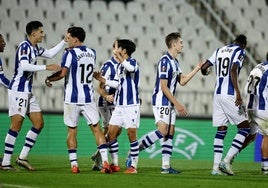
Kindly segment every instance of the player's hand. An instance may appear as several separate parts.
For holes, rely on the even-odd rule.
[[[52,85],[48,78],[48,76],[45,80],[45,82],[46,86],[51,87],[52,87]]]
[[[53,71],[60,71],[61,69],[61,67],[57,64],[49,64],[51,65],[46,65],[46,70]]]
[[[237,93],[236,96],[235,105],[237,106],[241,106],[243,103],[241,95]]]
[[[93,76],[96,80],[101,81],[102,77],[102,75],[100,71],[94,71],[93,74]]]
[[[114,95],[113,94],[111,95],[107,95],[105,96],[105,100],[110,103],[113,103],[114,99]]]
[[[180,116],[186,116],[188,114],[186,109],[183,105],[179,104],[175,105],[175,107],[177,111]]]
[[[69,39],[68,34],[69,33],[65,33],[64,38],[64,42],[68,43],[66,42],[68,42],[68,37]]]
[[[121,50],[123,49],[122,48],[118,48],[118,43],[119,42],[115,41],[114,54],[119,61],[119,63],[121,63],[128,58],[128,56],[126,52],[126,49]]]
[[[196,65],[196,67],[198,70],[199,71],[204,63],[201,61]]]

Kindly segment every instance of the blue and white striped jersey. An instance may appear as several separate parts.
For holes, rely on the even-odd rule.
[[[2,63],[1,58],[0,59],[0,85],[2,85],[6,87],[10,86],[9,85],[10,81],[5,77]]]
[[[161,88],[160,81],[160,79],[167,79],[168,83],[167,82],[167,86],[172,94],[175,95],[176,88],[178,80],[178,77],[182,72],[180,68],[180,65],[177,59],[173,59],[171,55],[168,52],[164,55],[163,55],[158,63],[157,70],[156,80],[154,89],[152,97],[152,105],[155,106],[173,106],[168,99],[164,94]]]
[[[21,67],[20,66],[20,61],[22,60],[26,60],[31,64],[36,65],[37,63],[37,57],[42,55],[44,53],[45,49],[41,47],[37,46],[36,47],[32,46],[32,45],[29,40],[25,40],[19,44],[18,48],[16,52],[15,61],[15,66],[14,75],[8,88],[14,91],[25,92],[31,92],[32,88],[32,86],[33,76],[34,72],[27,71],[23,71]]]
[[[245,50],[243,49],[239,46],[234,44],[230,44],[217,49],[208,60],[211,64],[215,66],[216,80],[215,90],[215,94],[228,95],[235,95],[235,91],[231,80],[231,68],[233,64],[238,64],[239,69],[238,71],[238,75],[242,67],[244,58],[245,58]]]
[[[139,90],[139,76],[140,78],[139,71],[139,67],[137,62],[134,58],[130,57],[125,61],[134,69],[131,72],[126,69],[122,63],[119,64],[117,68],[117,74],[119,82],[119,86],[116,91],[115,98],[116,105],[120,106],[139,105],[140,105]]]
[[[118,62],[112,57],[112,58],[104,63],[101,67],[101,73],[103,77],[107,80],[114,80],[116,75],[116,71],[118,66]],[[114,94],[115,94],[116,90],[115,88],[109,87],[107,84],[105,87],[105,90],[109,95]],[[98,105],[99,107],[103,107],[106,102],[106,100],[101,96],[99,96]],[[105,105],[112,106],[115,104],[107,102],[107,104]]]
[[[245,88],[247,93],[247,100],[248,98],[247,104],[247,108],[250,110],[268,110],[268,64],[268,60],[264,62],[259,64],[251,71],[247,80],[247,83]]]
[[[87,48],[86,46],[79,46],[66,50],[62,58],[61,67],[65,67],[68,68],[68,74],[65,78],[65,92],[64,101],[65,103],[84,104],[94,102],[93,78],[93,72],[95,68],[96,54],[95,50]]]

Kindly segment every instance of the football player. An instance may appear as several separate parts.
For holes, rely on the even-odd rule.
[[[28,115],[33,125],[26,135],[25,143],[16,161],[17,164],[31,171],[35,170],[30,164],[27,159],[28,154],[34,145],[38,136],[43,128],[44,124],[42,113],[38,102],[32,92],[33,76],[35,72],[48,70],[49,71],[56,71],[60,70],[60,66],[56,64],[44,65],[37,65],[37,57],[40,56],[47,58],[52,58],[62,49],[66,42],[63,40],[54,47],[48,50],[39,46],[38,43],[42,42],[45,35],[43,25],[40,21],[31,21],[26,26],[27,39],[20,43],[17,49],[15,59],[15,66],[14,75],[9,85],[8,95],[9,99],[9,115],[11,119],[11,126],[7,133],[5,140],[5,144],[4,155],[1,168],[3,170],[14,170],[14,168],[11,164],[11,159],[18,134],[21,129],[25,116]]]
[[[213,126],[218,128],[214,139],[214,162],[211,174],[214,175],[222,175],[222,171],[228,175],[234,175],[231,164],[233,159],[243,146],[243,144],[250,131],[248,118],[245,109],[238,84],[238,77],[240,70],[242,67],[245,56],[245,49],[247,42],[247,38],[243,35],[239,35],[232,43],[215,50],[211,57],[202,65],[201,72],[204,76],[209,74],[208,68],[215,65],[216,81],[213,103]],[[222,159],[224,144],[224,139],[226,135],[229,123],[237,126],[238,130],[232,142],[232,144],[223,160]]]

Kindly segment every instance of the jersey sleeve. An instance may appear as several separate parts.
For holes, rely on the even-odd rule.
[[[18,61],[24,60],[29,61],[30,58],[29,58],[31,50],[29,46],[25,41],[24,43],[23,43],[19,46],[17,56],[18,54]]]
[[[217,61],[216,57],[217,59],[217,54],[219,50],[220,49],[218,49],[213,52],[213,53],[207,60],[210,64],[215,65]]]
[[[61,63],[61,67],[64,67],[69,69],[71,62],[71,61],[66,60],[73,57],[72,56],[70,52],[70,50],[67,50],[63,53]]]
[[[238,64],[240,68],[242,67],[245,56],[245,51],[242,49],[240,49],[235,55],[233,61],[234,64]]]
[[[168,59],[165,57],[164,57],[159,61],[158,66],[159,78],[162,79],[168,79],[168,72],[169,66]]]

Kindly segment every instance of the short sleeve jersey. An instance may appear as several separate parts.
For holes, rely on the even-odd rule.
[[[160,82],[162,78],[167,80],[167,86],[172,94],[175,95],[176,88],[179,76],[182,72],[180,68],[180,65],[178,60],[173,58],[169,53],[165,53],[167,54],[163,55],[158,63],[157,67],[157,71],[156,80],[152,97],[152,102],[153,106],[173,106],[168,99],[164,94],[161,88]]]
[[[215,94],[228,95],[234,95],[235,91],[231,80],[231,68],[233,64],[237,64],[239,68],[238,73],[238,75],[242,67],[244,58],[245,58],[245,53],[244,49],[243,49],[237,45],[231,44],[232,45],[227,45],[217,49],[208,60],[211,64],[215,66],[216,79]]]
[[[93,72],[95,68],[96,54],[95,50],[87,48],[86,46],[79,46],[74,48],[66,50],[63,55],[62,60],[61,67],[65,67],[68,68],[68,74],[65,78],[65,91],[64,102],[66,103],[81,104],[85,104],[89,103],[94,102],[93,78]]]

